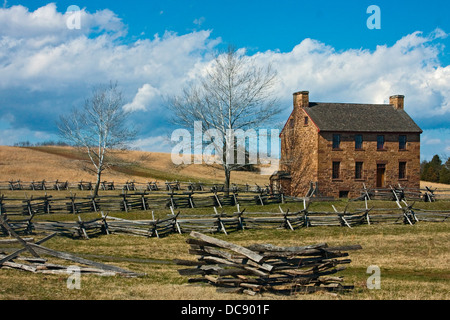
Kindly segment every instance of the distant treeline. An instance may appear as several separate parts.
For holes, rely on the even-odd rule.
[[[63,141],[56,141],[50,140],[48,141],[32,143],[28,141],[24,141],[15,143],[13,146],[16,147],[30,147],[49,146],[70,146],[69,144]]]
[[[421,166],[421,180],[439,183],[450,184],[450,158],[449,156],[444,164],[441,159],[438,155],[434,155],[431,161],[422,161]]]

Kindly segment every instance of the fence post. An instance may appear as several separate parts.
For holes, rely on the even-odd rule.
[[[106,220],[106,219],[108,215],[109,214],[104,215],[103,211],[101,212],[102,218],[102,222],[103,228],[106,234],[109,235],[110,233],[108,228],[108,224]]]

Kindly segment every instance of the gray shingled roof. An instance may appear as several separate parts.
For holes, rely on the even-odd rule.
[[[322,131],[380,132],[393,132],[416,133],[422,133],[422,131],[418,126],[404,110],[396,110],[392,105],[386,104],[359,104],[337,103],[320,103],[310,102],[309,106],[305,110],[312,120],[318,127]]]

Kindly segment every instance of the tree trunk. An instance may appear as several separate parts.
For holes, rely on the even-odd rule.
[[[99,170],[97,173],[97,179],[94,191],[93,198],[96,198],[98,195],[99,190],[101,182],[101,175],[102,171]]]
[[[224,170],[225,174],[225,178],[224,191],[226,196],[228,196],[230,191],[230,180],[231,172],[226,166]]]

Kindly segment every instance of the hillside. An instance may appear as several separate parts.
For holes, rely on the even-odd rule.
[[[25,181],[53,181],[57,180],[73,182],[84,181],[95,181],[95,176],[83,169],[83,164],[87,163],[87,157],[70,147],[32,147],[24,148],[18,147],[0,146],[0,181],[18,180]],[[116,155],[121,163],[105,172],[102,181],[113,181],[117,183],[123,183],[127,181],[147,182],[152,181],[199,181],[215,183],[223,183],[224,175],[220,166],[192,165],[175,166],[172,162],[170,154],[139,151],[124,151]],[[244,183],[263,185],[268,184],[269,177],[249,172],[232,172],[232,183],[246,184]],[[427,187],[442,189],[450,189],[450,185],[421,181],[421,188]]]
[[[69,147],[31,147],[27,148],[0,146],[0,181],[18,180],[27,181],[37,181],[41,180],[52,181],[56,180],[74,182],[81,181],[95,181],[95,176],[83,169],[83,165],[88,163],[86,156]],[[104,172],[102,180],[120,183],[133,180],[138,182],[159,181],[201,181],[215,183],[223,183],[224,175],[220,166],[192,165],[175,166],[172,162],[170,154],[139,151],[124,151],[116,154],[120,164]],[[268,183],[268,176],[263,176],[258,173],[244,172],[233,172],[231,178],[233,183],[244,183],[264,185]]]

